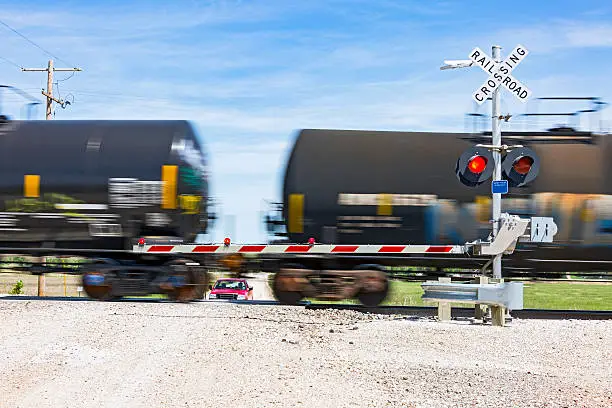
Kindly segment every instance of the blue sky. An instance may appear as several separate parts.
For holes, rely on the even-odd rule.
[[[502,56],[520,43],[531,52],[513,74],[531,89],[534,98],[545,96],[597,96],[612,103],[612,87],[609,74],[612,63],[612,1],[518,1],[497,3],[489,1],[318,1],[292,2],[280,0],[258,1],[95,1],[0,1],[0,19],[61,59],[55,66],[79,66],[85,71],[75,74],[57,73],[59,96],[74,102],[65,109],[55,106],[55,119],[186,119],[193,122],[210,155],[212,195],[220,201],[222,218],[211,238],[218,240],[230,232],[234,241],[251,242],[265,239],[259,211],[264,210],[264,199],[280,200],[282,170],[298,128],[326,128],[391,130],[466,131],[465,114],[475,109],[470,95],[487,77],[479,68],[439,71],[443,59],[465,59],[476,45],[489,53],[493,44],[502,45]],[[45,67],[49,56],[0,24],[1,57],[23,67]],[[45,73],[24,72],[0,58],[0,84],[22,88],[42,102],[40,89],[47,86]],[[25,118],[23,99],[3,92],[2,112],[16,118]],[[504,91],[502,112],[516,115],[525,112],[526,107]],[[600,117],[605,126],[612,127],[610,108]],[[227,214],[235,217],[234,228],[223,222]],[[39,106],[35,118],[44,119],[44,106]],[[537,105],[539,110],[555,110],[556,105]]]

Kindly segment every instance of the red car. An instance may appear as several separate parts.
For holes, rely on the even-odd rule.
[[[249,286],[245,279],[231,278],[223,278],[217,280],[213,286],[210,287],[211,291],[209,295],[209,299],[243,300],[253,300],[253,288]]]

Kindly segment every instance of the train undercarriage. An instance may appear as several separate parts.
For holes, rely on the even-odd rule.
[[[520,237],[529,241],[527,229],[532,221],[504,213],[503,221],[497,236],[493,240],[469,242],[463,245],[342,245],[307,243],[309,244],[235,245],[226,239],[223,244],[192,244],[139,241],[131,251],[97,250],[64,250],[57,248],[38,248],[22,249],[0,248],[0,254],[26,254],[40,258],[46,256],[80,256],[86,260],[76,265],[75,272],[82,275],[84,291],[93,299],[110,300],[126,296],[145,296],[153,294],[162,294],[175,301],[189,301],[203,298],[210,283],[210,271],[228,270],[240,276],[257,264],[259,270],[274,270],[272,289],[278,301],[284,304],[296,304],[306,297],[330,301],[348,299],[357,299],[366,306],[376,306],[385,301],[389,291],[389,274],[385,267],[392,265],[407,265],[411,261],[448,262],[471,259],[474,265],[481,265],[495,255],[513,253]],[[44,262],[23,267],[31,273],[57,272],[57,267]]]
[[[354,270],[330,269],[315,270],[306,268],[299,264],[291,264],[283,266],[275,275],[272,287],[275,296],[280,303],[293,305],[298,303],[305,298],[314,298],[319,300],[336,301],[347,299],[358,299],[364,306],[377,306],[386,299],[389,289],[389,280],[387,274],[377,266],[363,265]]]
[[[168,261],[160,265],[152,266],[147,266],[140,264],[129,265],[110,259],[97,259],[87,268],[83,272],[82,278],[84,291],[92,298],[99,300],[112,300],[127,296],[146,296],[154,294],[166,295],[170,300],[186,302],[204,298],[209,281],[207,270],[192,260],[179,258]]]
[[[102,301],[117,300],[124,297],[146,297],[152,295],[163,295],[173,301],[186,302],[203,298],[210,283],[210,277],[207,267],[196,260],[178,256],[152,257],[135,255],[127,251],[105,251],[98,253],[88,250],[67,250],[55,249],[50,251],[38,249],[7,249],[1,248],[0,253],[5,256],[0,263],[3,269],[37,275],[58,273],[81,276],[83,291],[91,298]]]

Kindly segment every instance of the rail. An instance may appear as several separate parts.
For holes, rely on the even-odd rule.
[[[334,310],[348,310],[372,314],[419,316],[433,317],[437,315],[437,308],[429,306],[380,306],[373,308],[357,304],[340,304],[318,303],[310,303],[303,306],[307,309],[314,310],[336,309]],[[512,317],[518,319],[537,319],[560,320],[569,319],[592,320],[612,320],[612,310],[567,310],[545,309],[523,309],[512,311]],[[458,307],[454,309],[455,317],[470,318],[474,317],[474,312],[473,308]]]
[[[386,305],[374,307],[369,307],[358,304],[314,303],[305,301],[293,306],[281,305],[278,301],[270,300],[198,300],[193,303],[233,304],[248,305],[295,307],[302,307],[308,310],[324,310],[328,309],[339,310],[347,310],[371,314],[408,316],[413,317],[436,317],[437,308],[429,306],[416,306]],[[612,320],[612,310],[569,310],[547,309],[523,309],[512,311],[512,317],[518,319],[524,319],[563,320],[567,319],[592,320]],[[84,297],[49,296],[45,297],[21,295],[0,295],[0,301],[38,301],[83,302],[95,302],[96,300]],[[127,297],[110,301],[116,303],[168,303],[166,299],[152,298],[136,298]],[[473,308],[457,307],[454,315],[459,318],[473,318]]]

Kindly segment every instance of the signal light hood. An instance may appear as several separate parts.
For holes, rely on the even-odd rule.
[[[527,147],[518,147],[508,152],[502,161],[502,177],[508,181],[510,187],[522,187],[533,181],[537,176],[539,172],[539,158],[533,150]]]

